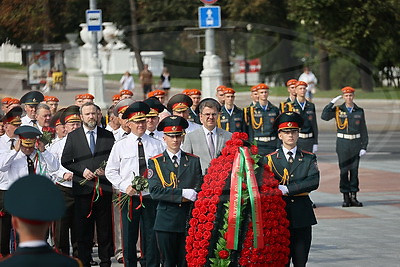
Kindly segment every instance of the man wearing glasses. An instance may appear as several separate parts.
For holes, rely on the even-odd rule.
[[[184,141],[182,150],[188,153],[192,153],[200,157],[200,161],[203,175],[204,175],[212,159],[217,157],[227,141],[231,138],[231,133],[217,127],[217,117],[220,111],[220,104],[215,99],[209,98],[205,98],[199,104],[199,110],[200,120],[202,124],[201,128],[187,134]]]

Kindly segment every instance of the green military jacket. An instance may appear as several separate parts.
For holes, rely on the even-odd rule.
[[[189,115],[187,120],[198,124],[201,124],[200,120],[199,115],[194,112],[190,107],[189,110]]]
[[[304,121],[303,125],[300,130],[300,133],[308,134],[312,133],[314,137],[312,137],[314,141],[313,144],[318,144],[318,130],[315,106],[314,104],[306,100],[305,105],[303,110],[301,106],[297,100],[295,100],[293,107],[293,111],[299,114],[300,114]]]
[[[276,178],[281,184],[286,185],[289,191],[288,195],[283,197],[286,202],[286,212],[292,228],[297,228],[306,227],[317,223],[310,198],[309,198],[308,193],[317,189],[319,185],[320,175],[315,154],[309,152],[297,150],[291,167],[287,160],[281,147],[278,150],[266,156],[266,162],[270,167]]]
[[[176,172],[175,168],[167,152],[165,152],[152,158],[148,161],[149,175],[149,190],[152,198],[159,201],[154,227],[155,231],[178,232],[186,232],[186,224],[189,219],[191,209],[193,202],[182,202],[182,189],[191,189],[200,190],[202,181],[202,173],[200,165],[200,160],[197,156],[181,151],[181,157],[176,177],[175,184],[172,178],[171,174]]]
[[[231,116],[225,107],[225,106],[222,107],[217,122],[217,126],[222,129],[223,129],[232,133],[235,132],[246,132],[246,123],[245,123],[243,110],[242,110],[235,105],[234,106]]]
[[[245,108],[244,113],[248,133],[250,142],[256,137],[273,137],[277,138],[277,132],[273,128],[273,124],[275,120],[279,114],[279,109],[270,102],[268,100],[268,105],[266,111],[261,107],[258,101],[255,106]],[[262,141],[257,141],[257,144],[262,144]]]
[[[338,133],[353,135],[360,134],[361,142],[361,149],[367,149],[368,141],[368,133],[366,125],[364,110],[355,104],[351,113],[347,109],[344,102],[341,106],[336,106],[332,103],[330,103],[324,107],[321,117],[323,120],[328,121],[335,117],[336,122],[337,132]]]
[[[294,103],[290,98],[289,96],[284,102],[280,102],[279,109],[281,113],[286,112],[288,112],[293,111],[293,107]]]

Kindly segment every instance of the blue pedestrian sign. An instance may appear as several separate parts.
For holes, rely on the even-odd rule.
[[[220,6],[205,6],[203,7],[199,7],[199,28],[220,28],[221,26],[221,13]]]
[[[101,10],[86,10],[86,22],[88,26],[88,31],[101,31],[102,29],[102,14]]]

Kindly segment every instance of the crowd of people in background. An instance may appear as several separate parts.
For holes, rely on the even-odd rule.
[[[246,132],[250,142],[256,144],[260,155],[264,157],[272,156],[271,160],[280,161],[279,153],[284,153],[285,162],[291,160],[283,146],[292,135],[298,134],[292,160],[302,159],[316,164],[315,154],[318,150],[318,129],[316,108],[311,101],[317,79],[307,68],[300,78],[287,81],[288,98],[276,105],[269,101],[269,85],[261,83],[250,88],[251,97],[247,107],[238,107],[235,103],[236,90],[222,85],[217,87],[215,98],[202,98],[200,89],[187,89],[170,97],[171,75],[165,67],[161,75],[158,89],[154,89],[152,73],[146,64],[139,76],[145,98],[142,102],[134,99],[134,80],[128,71],[121,79],[121,91],[110,99],[111,105],[104,114],[90,93],[75,95],[75,105],[59,108],[59,99],[55,96],[44,96],[41,92],[33,91],[27,93],[19,99],[6,97],[1,100],[2,115],[0,122],[0,231],[1,235],[0,254],[5,257],[15,250],[18,241],[13,232],[10,213],[4,209],[4,195],[12,184],[24,176],[37,174],[47,176],[61,191],[66,204],[66,213],[52,224],[46,237],[54,248],[60,252],[78,258],[86,266],[97,265],[92,256],[93,244],[97,244],[100,266],[110,266],[112,256],[127,266],[137,266],[139,261],[144,266],[185,266],[185,246],[186,222],[190,215],[191,204],[195,201],[201,186],[201,177],[206,173],[211,160],[217,157],[233,132]],[[359,190],[358,168],[360,157],[366,154],[368,139],[364,111],[354,103],[355,90],[350,87],[344,87],[341,95],[333,99],[324,109],[321,116],[325,120],[335,119],[337,128],[337,149],[340,171],[340,191],[343,195],[343,207],[362,206],[356,197]],[[312,203],[307,193],[305,205],[295,207],[299,213],[305,208],[311,218],[303,224],[291,224],[291,234],[301,240],[300,244],[292,238],[291,256],[294,263],[306,264],[311,242],[311,225],[316,223],[312,208]],[[279,179],[280,170],[275,170],[282,194],[293,202],[296,197],[291,195],[295,188],[296,178]],[[143,190],[133,183],[135,176],[148,178],[149,186]],[[294,112],[298,117],[283,122],[280,114],[291,116]],[[308,169],[293,174],[305,179]],[[318,186],[318,178],[313,172],[314,185]],[[345,103],[334,106],[342,96]],[[276,127],[277,120],[287,125]],[[306,190],[310,191],[317,189],[313,186]]]

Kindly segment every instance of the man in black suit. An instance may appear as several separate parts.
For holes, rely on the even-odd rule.
[[[0,259],[0,266],[45,266],[55,266],[76,267],[81,266],[79,260],[58,253],[51,248],[45,241],[47,231],[52,221],[56,220],[61,218],[65,210],[65,205],[62,193],[57,188],[47,177],[35,174],[31,174],[21,178],[12,184],[8,191],[5,194],[5,208],[12,216],[13,227],[18,232],[20,241],[17,249],[11,256]]]
[[[114,142],[114,138],[112,133],[104,129],[97,126],[97,109],[95,104],[89,102],[84,104],[81,108],[80,113],[83,124],[83,126],[68,134],[61,160],[62,165],[73,173],[73,192],[75,200],[75,218],[78,247],[78,256],[82,261],[85,266],[90,266],[91,254],[91,250],[93,239],[94,222],[96,222],[97,234],[99,249],[100,266],[111,266],[110,258],[113,254],[112,219],[112,188],[110,183],[104,175],[104,169],[100,168],[103,163],[107,161]]]

